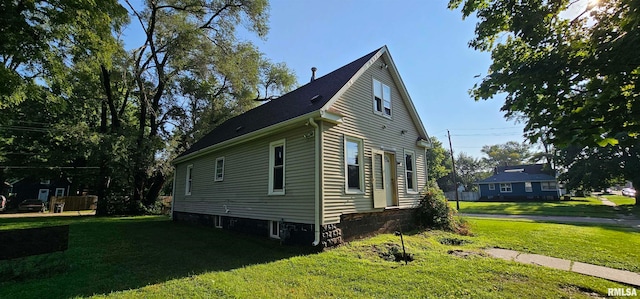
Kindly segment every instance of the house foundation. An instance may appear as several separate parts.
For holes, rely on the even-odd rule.
[[[400,230],[405,231],[415,229],[415,209],[390,209],[377,212],[345,214],[340,217],[341,223],[321,225],[321,248],[331,248],[347,242],[384,233],[392,233]],[[270,237],[270,228],[269,221],[265,220],[192,213],[174,211],[173,216],[174,221],[213,227],[217,226],[221,228],[242,233],[265,237]],[[280,239],[283,244],[307,246],[311,245],[314,240],[314,225],[280,221]],[[215,217],[220,217],[217,223]]]

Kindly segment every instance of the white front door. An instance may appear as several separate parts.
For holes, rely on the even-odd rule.
[[[48,201],[49,189],[40,189],[38,195],[38,199],[44,202]]]
[[[386,207],[387,200],[386,199],[387,193],[385,189],[385,166],[384,159],[385,155],[383,151],[375,150],[372,149],[372,178],[373,200],[373,204],[374,208],[382,208]]]

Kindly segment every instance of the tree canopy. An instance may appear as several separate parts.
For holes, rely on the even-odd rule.
[[[525,143],[519,143],[514,141],[510,141],[504,144],[484,145],[480,151],[487,156],[483,158],[483,162],[489,167],[492,168],[498,166],[520,165],[526,163],[532,156],[531,149],[530,151],[531,146]]]
[[[479,0],[450,0],[449,7],[453,9],[460,8],[464,18],[474,16],[478,18],[474,37],[469,44],[473,49],[491,52],[492,63],[486,76],[472,88],[471,93],[476,100],[480,100],[505,95],[505,101],[502,107],[506,117],[522,119],[526,124],[524,133],[533,142],[541,139],[560,148],[571,146],[595,148],[602,146],[612,146],[617,148],[610,151],[623,153],[627,158],[620,161],[619,168],[626,178],[633,181],[636,186],[640,186],[640,175],[634,165],[638,165],[640,141],[640,88],[638,81],[640,74],[640,14],[640,2],[633,0],[615,0],[590,2],[583,13],[569,15],[568,8],[587,2],[566,0],[550,1],[527,0],[519,1]]]

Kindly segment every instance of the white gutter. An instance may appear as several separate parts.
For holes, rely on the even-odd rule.
[[[315,212],[314,232],[315,238],[312,244],[313,246],[317,246],[320,242],[320,225],[321,221],[320,216],[320,184],[321,176],[320,171],[321,161],[320,156],[321,152],[320,133],[319,127],[312,117],[308,119],[308,124],[314,127],[315,131],[315,179],[315,184],[314,188],[315,196],[315,202],[314,206]]]

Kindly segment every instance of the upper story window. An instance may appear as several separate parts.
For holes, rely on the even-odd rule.
[[[380,114],[387,117],[391,117],[391,91],[390,87],[386,85],[375,79],[373,79],[373,88],[374,100],[373,104],[375,113]]]
[[[345,136],[345,145],[344,154],[345,160],[346,192],[349,193],[359,193],[364,191],[363,162],[363,148],[362,139]]]
[[[215,171],[214,178],[215,176],[215,181],[223,181],[224,173],[224,157],[220,157],[216,159],[215,167]]]
[[[269,195],[285,195],[285,140],[283,139],[281,140],[270,143],[269,162],[269,170],[270,168],[269,177]]]
[[[191,195],[192,189],[192,179],[193,165],[188,165],[186,171],[186,180],[185,191],[185,195]]]
[[[406,187],[408,192],[417,192],[417,187],[415,165],[415,153],[411,151],[405,151],[405,159]]]

